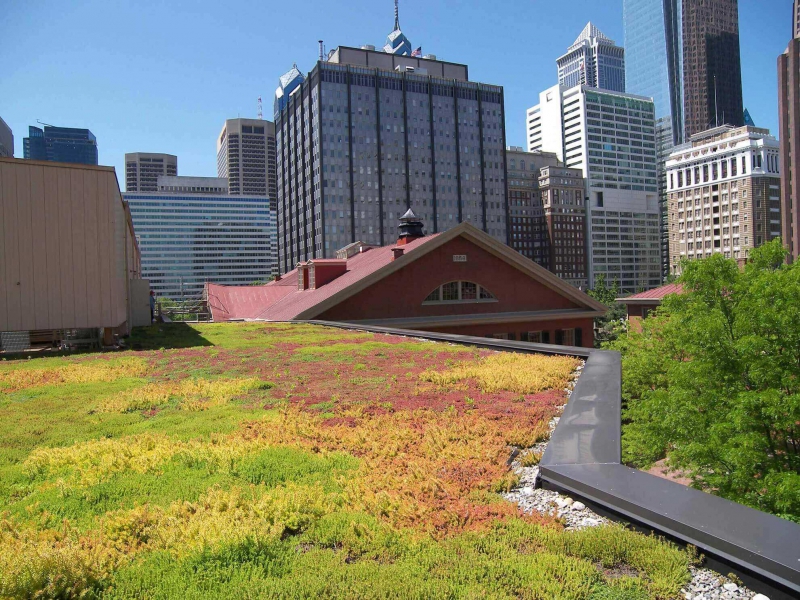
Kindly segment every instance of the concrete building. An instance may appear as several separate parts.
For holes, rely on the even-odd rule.
[[[568,168],[579,169],[586,177],[586,235],[589,281],[592,286],[597,275],[603,273],[609,282],[618,279],[622,291],[637,291],[658,286],[661,282],[659,238],[660,234],[656,166],[655,122],[653,101],[649,98],[581,86],[565,89],[557,85],[540,93],[540,103],[527,111],[528,151],[554,152]]]
[[[0,254],[0,336],[6,351],[9,340],[15,340],[15,349],[24,349],[39,339],[53,343],[63,339],[64,331],[78,329],[93,330],[95,339],[101,329],[108,344],[112,341],[112,333],[126,334],[132,325],[148,323],[136,322],[133,315],[137,301],[141,308],[148,305],[148,287],[141,279],[139,252],[130,215],[123,203],[114,168],[6,158],[0,158],[0,238],[3,250]]]
[[[256,281],[268,281],[276,273],[275,239],[275,215],[266,196],[229,195],[205,191],[199,192],[160,191],[152,193],[124,193],[124,199],[128,202],[142,253],[142,271],[158,296],[174,299],[199,299],[207,281],[246,285]],[[178,177],[178,180],[207,179]],[[175,187],[190,187],[179,182]]]
[[[585,182],[579,170],[565,168],[554,152],[529,153],[518,147],[509,147],[506,151],[509,215],[509,245],[517,251],[577,287],[585,288],[587,284],[585,232],[585,209],[584,204]]]
[[[314,258],[333,257],[337,249],[359,240],[378,247],[394,237],[395,220],[410,207],[424,220],[431,233],[441,232],[465,220],[505,243],[508,239],[506,198],[504,110],[503,87],[468,81],[468,66],[436,60],[434,56],[419,57],[365,48],[337,47],[301,81],[296,67],[282,78],[276,97],[276,132],[278,155],[278,224],[281,273],[293,269],[297,263]]]
[[[667,163],[667,174],[671,272],[681,274],[680,261],[707,257],[714,253],[721,253],[727,258],[733,258],[743,263],[747,258],[751,249],[781,235],[780,164],[779,143],[767,130],[751,127],[721,126],[693,136],[689,143],[675,148]]]
[[[800,176],[800,24],[800,3],[795,1],[793,13],[793,28],[795,37],[790,41],[785,52],[778,57],[778,94],[781,184],[782,210],[782,239],[790,254],[790,260],[797,260],[800,255],[800,187],[797,183]]]
[[[218,178],[228,178],[229,194],[234,195],[266,196],[270,198],[274,210],[276,206],[276,169],[275,124],[266,120],[237,118],[226,120],[217,140],[217,164]]]
[[[89,129],[59,127],[46,125],[42,128],[29,126],[29,137],[23,138],[24,159],[93,165],[98,165],[98,149],[96,137]]]
[[[0,118],[0,157],[8,157],[13,158],[14,152],[14,140],[12,131],[2,118]]]
[[[157,180],[161,176],[178,176],[178,163],[177,156],[159,153],[137,153],[125,153],[126,175],[125,180],[126,192],[153,192],[158,190]]]
[[[606,36],[593,24],[589,22],[565,54],[557,59],[559,84],[568,88],[581,85],[620,92],[626,92],[625,79],[625,52],[624,48],[616,46],[615,42]]]
[[[228,180],[224,178],[198,177],[186,176],[159,176],[157,180],[157,191],[160,193],[180,193],[203,194],[228,195]]]
[[[589,347],[593,346],[593,319],[604,314],[606,307],[466,221],[437,235],[423,236],[423,225],[410,210],[402,218],[398,240],[387,246],[375,247],[359,242],[338,250],[334,259],[312,259],[302,262],[278,280],[264,286],[232,287],[208,284],[208,304],[214,320],[251,319],[282,321],[287,320],[326,319],[370,325]]]

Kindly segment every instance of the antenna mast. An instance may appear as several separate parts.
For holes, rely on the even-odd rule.
[[[258,120],[263,120],[263,113],[262,98],[260,95],[257,100],[257,104],[258,110],[257,114]]]
[[[394,28],[395,30],[399,30],[400,29],[399,22],[399,13],[398,0],[395,0],[395,24]]]

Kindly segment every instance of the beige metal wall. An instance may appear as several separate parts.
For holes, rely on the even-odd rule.
[[[113,168],[0,158],[0,331],[109,327],[118,327],[127,323],[129,312],[129,277],[138,277],[139,264],[138,249]]]

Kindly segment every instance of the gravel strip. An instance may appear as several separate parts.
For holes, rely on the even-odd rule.
[[[567,530],[577,530],[611,523],[611,521],[593,512],[582,503],[557,492],[536,488],[535,484],[539,470],[538,466],[523,467],[518,460],[514,460],[511,464],[514,473],[520,476],[520,482],[518,486],[507,493],[502,494],[504,498],[519,505],[525,513],[530,514],[534,511],[561,519]],[[711,570],[690,566],[692,580],[680,591],[684,600],[770,600],[767,596],[752,591]],[[573,379],[565,390],[569,397],[584,367],[582,363],[576,370]],[[547,447],[547,442],[542,442],[531,449],[534,453],[541,455]],[[551,433],[559,423],[559,417],[554,417],[549,424]]]

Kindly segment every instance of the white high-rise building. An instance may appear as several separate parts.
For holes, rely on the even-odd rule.
[[[581,85],[625,93],[625,50],[605,35],[593,24],[589,22],[565,54],[557,59],[559,84],[565,87],[572,87]]]
[[[592,285],[598,275],[604,273],[609,284],[616,278],[622,291],[631,292],[652,288],[661,284],[660,235],[657,179],[654,105],[651,98],[581,86],[567,89],[557,85],[540,93],[540,103],[527,111],[528,151],[555,152],[568,168],[582,169],[586,180],[586,232],[589,279]]]
[[[269,196],[273,210],[277,205],[275,131],[274,123],[266,120],[238,118],[226,120],[217,141],[217,155],[218,177],[229,179],[229,194],[234,195]]]

